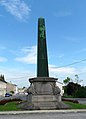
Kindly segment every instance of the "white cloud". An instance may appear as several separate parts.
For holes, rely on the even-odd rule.
[[[58,68],[54,65],[49,65],[49,69],[50,77],[54,77],[59,78],[57,79],[61,82],[63,82],[64,79],[68,77],[73,78],[75,75],[76,74],[80,73],[79,72],[76,68],[68,67],[64,67]]]
[[[28,47],[21,49],[22,53],[23,53],[27,56],[22,57],[18,57],[14,60],[21,62],[31,64],[36,64],[37,60],[37,46],[31,46],[33,47]]]
[[[7,11],[18,19],[22,21],[26,21],[29,16],[31,10],[28,5],[23,1],[25,0],[0,0],[0,5],[4,6]]]
[[[55,15],[53,16],[60,17],[64,17],[71,16],[73,14],[71,12],[65,11],[61,11],[53,14]]]
[[[30,71],[21,67],[11,68],[13,67],[7,68],[9,67],[1,67],[0,65],[0,74],[3,74],[5,76],[5,80],[8,82],[11,82],[17,85],[18,85],[18,87],[28,86],[26,87],[30,86],[28,85],[30,84],[28,79],[32,77],[34,77],[34,76],[33,72]]]
[[[76,69],[74,68],[66,67],[58,68],[54,65],[49,65],[50,72],[56,74],[63,74],[61,75],[66,74],[76,74]]]
[[[0,57],[0,62],[6,62],[8,60],[4,57]]]

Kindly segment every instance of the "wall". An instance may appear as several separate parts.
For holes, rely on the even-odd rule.
[[[6,83],[1,81],[0,82],[0,96],[5,96],[6,92]]]
[[[61,82],[56,82],[56,85],[60,88],[61,92],[61,96],[63,96],[64,92],[63,85]]]

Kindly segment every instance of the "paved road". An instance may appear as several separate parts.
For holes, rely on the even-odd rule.
[[[14,98],[18,99],[25,100],[23,101],[27,100],[27,95],[23,94],[16,94],[18,95],[9,96],[11,97],[0,96],[0,102],[1,100],[12,99],[16,99]]]
[[[17,94],[19,95],[15,95],[8,97],[3,97],[5,96],[0,97],[0,100],[7,99],[16,99],[14,98],[20,99],[25,101],[25,99],[26,101],[28,97],[26,96],[28,95],[22,94]],[[86,98],[68,98],[66,99],[73,100],[78,100],[80,102],[78,103],[85,104],[86,104]]]
[[[67,113],[63,114],[59,113],[61,114],[57,113],[47,113],[43,114],[25,114],[11,115],[0,115],[0,119],[86,119],[86,113]]]
[[[78,103],[85,104],[86,104],[86,98],[74,98],[80,102]]]
[[[77,101],[81,104],[86,104],[86,98],[66,98],[64,99],[75,100],[79,100]]]

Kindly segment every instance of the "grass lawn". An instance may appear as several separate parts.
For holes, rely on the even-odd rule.
[[[17,111],[22,110],[17,108],[17,103],[19,102],[8,102],[8,103],[4,105],[0,105],[0,111]],[[73,103],[72,102],[64,101],[64,103],[69,105],[71,109],[86,109],[86,105]]]
[[[72,103],[73,102],[64,101],[64,103],[69,105],[71,109],[86,109],[86,105],[82,104]]]
[[[21,110],[17,108],[17,102],[9,102],[4,105],[0,105],[0,111],[17,111]]]

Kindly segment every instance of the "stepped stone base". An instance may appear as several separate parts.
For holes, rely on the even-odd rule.
[[[29,94],[28,97],[27,101],[25,102],[20,103],[18,106],[20,108],[24,110],[48,110],[63,109],[69,109],[70,107],[62,102],[63,101],[59,101],[61,100],[61,96],[51,95],[39,95],[35,96],[31,94]]]
[[[68,108],[68,106],[64,104],[61,100],[61,96],[59,95],[29,95],[28,98],[28,104],[32,104],[32,107],[29,107],[30,110],[30,108],[33,109],[63,109]]]
[[[26,102],[22,103],[20,106],[21,108],[31,110],[33,110],[42,109],[40,110],[45,109],[64,109],[69,108],[68,106],[64,104],[61,100],[60,90],[58,86],[56,86],[56,80],[58,79],[47,77],[36,77],[38,78],[33,78],[29,79],[29,80],[31,84],[29,88],[28,89],[28,94],[29,94]]]

